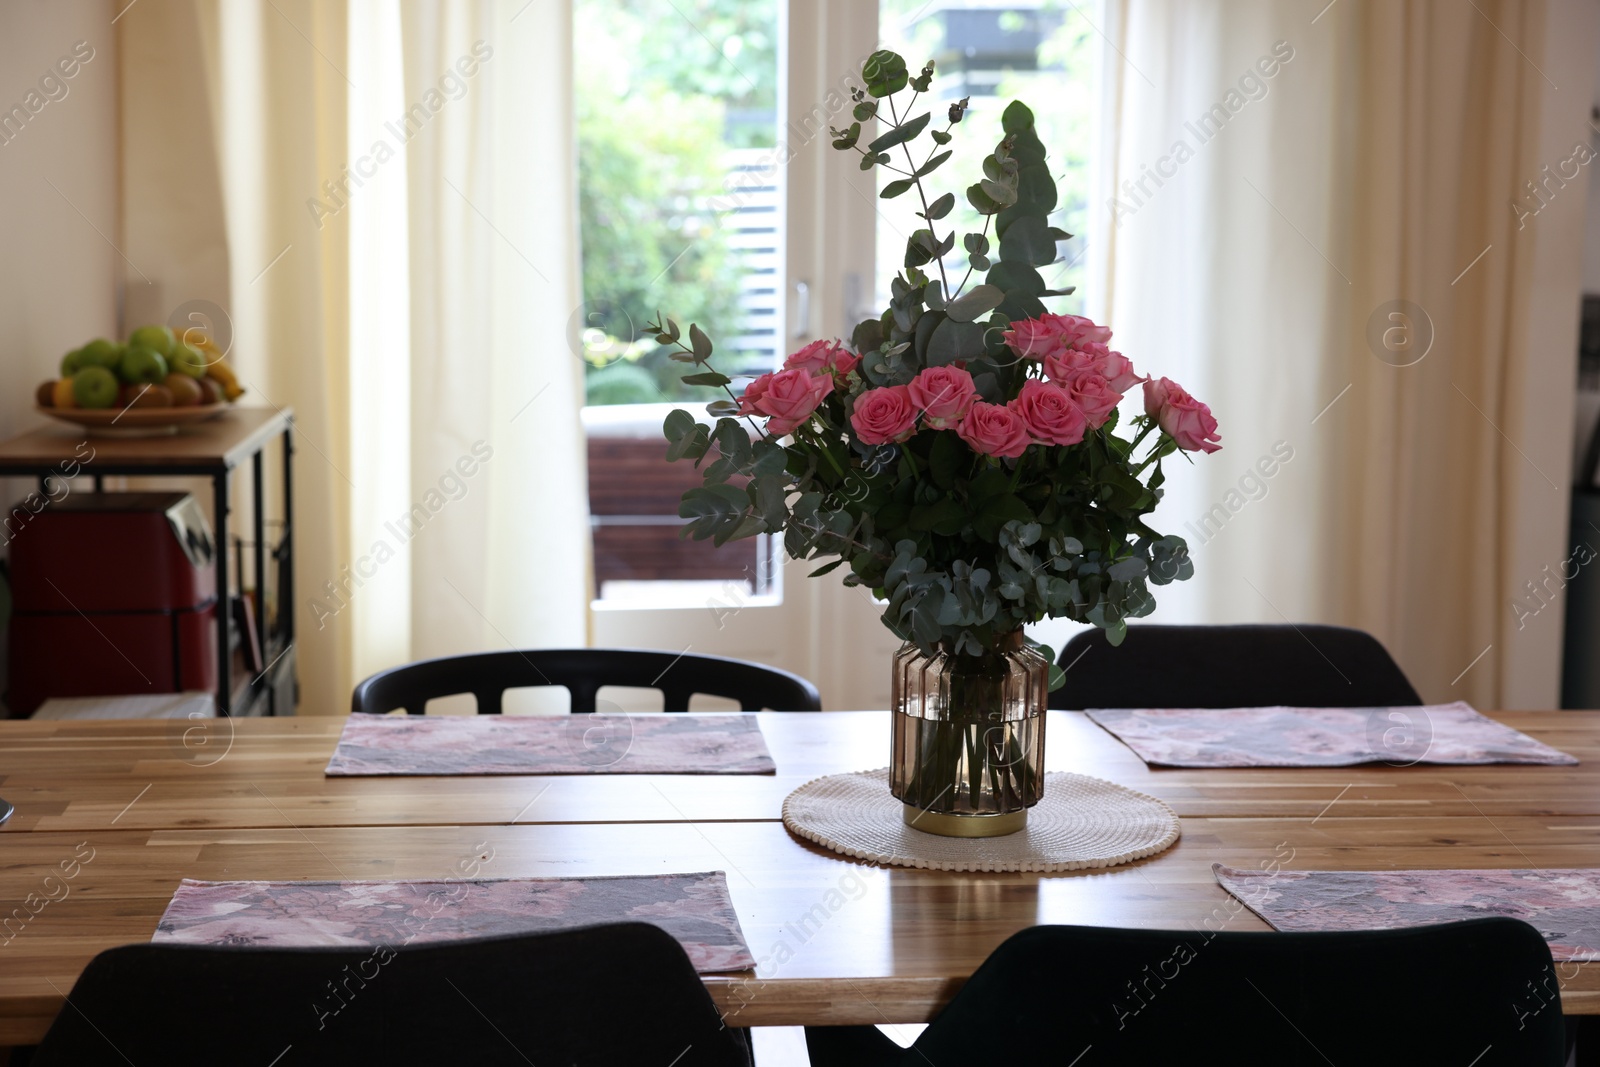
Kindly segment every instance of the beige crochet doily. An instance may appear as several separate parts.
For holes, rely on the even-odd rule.
[[[792,833],[844,855],[883,864],[948,871],[1055,872],[1115,866],[1159,853],[1178,841],[1181,831],[1178,815],[1162,801],[1108,781],[1075,773],[1047,773],[1043,799],[1030,811],[1026,827],[1017,833],[997,838],[953,838],[926,833],[904,825],[902,804],[888,790],[888,769],[831,775],[813,780],[791,793],[782,805],[783,822]]]

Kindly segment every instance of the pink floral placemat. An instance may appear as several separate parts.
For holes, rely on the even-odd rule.
[[[1287,932],[1370,930],[1421,926],[1489,916],[1506,916],[1527,921],[1545,936],[1555,960],[1600,961],[1600,869],[1335,871],[1273,872],[1235,869],[1214,863],[1213,870],[1219,883],[1276,930]]]
[[[1087,716],[1127,745],[1148,764],[1190,768],[1351,766],[1368,763],[1411,764],[1577,764],[1579,760],[1475,711],[1463,701],[1449,704],[1384,708],[1313,708],[1277,707],[1215,709],[1090,709]]]
[[[182,880],[151,940],[162,943],[269,947],[380,946],[390,948],[471,938],[520,934],[623,921],[646,921],[677,938],[699,973],[745,970],[756,965],[741,931],[723,872],[558,879],[454,879],[438,881],[351,881],[299,882]]]
[[[741,713],[709,715],[682,714],[522,716],[387,716],[351,714],[324,774],[331,776],[405,776],[621,774],[774,774],[776,769],[755,717]]]

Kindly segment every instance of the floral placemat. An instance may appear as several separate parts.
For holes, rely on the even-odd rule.
[[[624,921],[644,921],[662,928],[680,942],[699,973],[743,970],[755,966],[731,902],[724,872],[559,879],[459,879],[416,881],[342,881],[302,882],[182,880],[151,940],[162,943],[272,947],[381,946],[391,949],[460,939],[521,934]]]
[[[1523,764],[1574,765],[1579,760],[1483,715],[1462,701],[1449,704],[1384,708],[1322,708],[1272,707],[1217,709],[1090,709],[1087,716],[1127,745],[1148,764],[1189,768],[1350,766],[1368,763],[1410,764]]]
[[[324,773],[329,776],[408,776],[622,774],[775,774],[775,767],[755,717],[739,713],[707,715],[682,714],[522,716],[387,716],[352,714]]]
[[[1276,930],[1287,932],[1341,931],[1403,928],[1494,916],[1506,916],[1527,921],[1543,934],[1556,960],[1600,961],[1600,869],[1494,870],[1305,871],[1301,872],[1241,870],[1214,863],[1213,870],[1219,883]]]

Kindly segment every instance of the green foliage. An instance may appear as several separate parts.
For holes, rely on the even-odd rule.
[[[922,426],[897,444],[867,445],[851,425],[855,403],[868,389],[907,384],[921,369],[961,363],[986,402],[1011,402],[1039,369],[1006,349],[999,336],[1011,323],[1043,313],[1043,299],[1064,294],[1048,288],[1038,268],[1053,265],[1067,233],[1049,222],[1058,198],[1032,112],[1016,101],[1001,116],[1003,136],[982,163],[984,177],[966,192],[982,221],[960,238],[969,262],[964,278],[948,277],[944,261],[961,228],[940,222],[952,211],[952,193],[930,200],[922,180],[965,112],[965,101],[949,109],[943,129],[931,129],[931,111],[913,115],[916,97],[932,81],[932,64],[912,78],[900,56],[882,50],[868,59],[855,105],[873,109],[882,132],[863,148],[859,123],[834,132],[834,148],[859,155],[864,170],[883,166],[901,176],[884,187],[884,197],[915,192],[927,225],[911,233],[883,315],[856,325],[851,339],[860,363],[832,373],[831,392],[779,443],[751,418],[741,424],[733,394],[713,405],[714,429],[677,410],[666,419],[667,457],[702,464],[705,485],[684,494],[685,537],[723,542],[760,533],[782,534],[790,556],[821,561],[816,575],[847,565],[846,585],[863,585],[888,604],[882,619],[893,632],[929,652],[938,644],[973,656],[995,648],[1003,636],[1049,616],[1099,625],[1118,644],[1129,620],[1154,609],[1150,587],[1189,577],[1193,570],[1183,539],[1154,532],[1144,521],[1161,497],[1161,463],[1177,446],[1146,414],[1131,420],[1132,441],[1116,435],[1116,414],[1074,446],[1031,445],[1015,460],[980,454],[952,429]],[[731,382],[710,368],[711,342],[697,325],[689,326],[687,343],[675,322],[664,318],[648,326],[679,360],[698,368],[685,380],[727,389]],[[1141,460],[1134,454],[1148,439],[1151,447]]]
[[[740,268],[709,201],[721,194],[725,172],[722,148],[770,146],[775,139],[777,17],[774,0],[653,0],[624,4],[614,0],[580,0],[575,9],[580,54],[575,68],[584,310],[568,334],[588,336],[587,400],[598,404],[705,398],[704,388],[681,383],[669,357],[670,347],[650,338],[643,327],[657,307],[672,307],[685,317],[730,331],[739,320]],[[625,65],[603,60],[618,54],[628,56]],[[741,121],[762,114],[764,121]]]

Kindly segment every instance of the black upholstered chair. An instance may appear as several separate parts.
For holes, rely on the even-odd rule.
[[[1460,1065],[1476,1067],[1562,1067],[1566,1054],[1558,984],[1548,947],[1534,928],[1515,919],[1491,918],[1405,930],[1303,934],[1144,930],[1043,926],[1021,931],[996,950],[908,1050],[869,1027],[811,1028],[806,1032],[811,1062],[819,1067],[924,1067],[928,1064],[1040,1063],[1113,1065],[1269,1063],[1283,1067]]]
[[[663,691],[665,712],[687,712],[690,696],[697,693],[737,700],[742,710],[821,711],[820,697],[815,686],[802,677],[774,668],[724,657],[641,650],[601,649],[542,649],[455,656],[415,662],[375,674],[359,684],[353,692],[352,711],[383,714],[402,707],[410,714],[423,714],[428,700],[465,693],[473,693],[480,714],[500,714],[505,689],[555,685],[570,690],[572,713],[594,713],[596,692],[603,686],[654,688]]]
[[[471,1064],[483,1067],[582,1063],[586,1067],[750,1067],[743,1032],[724,1027],[714,1004],[683,950],[671,936],[651,924],[627,923],[524,936],[395,948],[260,949],[142,944],[107,950],[90,962],[29,1064],[33,1067],[124,1067],[128,1064],[275,1064],[279,1067],[346,1067],[351,1064]]]
[[[1281,705],[1304,707],[1390,707],[1422,704],[1422,699],[1378,640],[1358,629],[1305,624],[1205,626],[1152,625],[1130,626],[1122,645],[1113,648],[1099,628],[1076,635],[1065,647],[1058,663],[1066,672],[1065,684],[1050,696],[1050,707],[1071,710],[1091,708],[1219,708]]]

